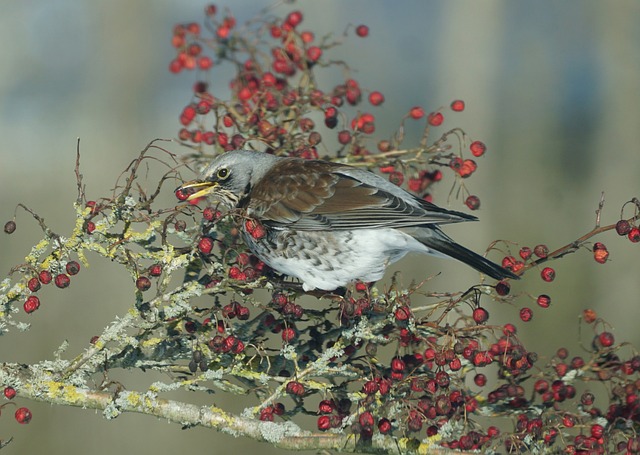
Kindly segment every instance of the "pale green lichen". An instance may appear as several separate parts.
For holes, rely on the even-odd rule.
[[[287,437],[293,437],[301,435],[303,432],[299,426],[290,421],[279,423],[262,421],[257,423],[258,427],[263,438],[270,443],[276,443]]]

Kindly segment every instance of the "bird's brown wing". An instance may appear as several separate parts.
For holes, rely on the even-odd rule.
[[[286,227],[302,230],[322,230],[331,229],[338,230],[389,227],[397,228],[471,220],[476,218],[462,213],[446,210],[418,199],[408,193],[398,196],[353,177],[353,171],[348,175],[340,172],[346,166],[322,161],[293,159],[281,160],[251,189],[247,209],[249,214],[274,227]]]

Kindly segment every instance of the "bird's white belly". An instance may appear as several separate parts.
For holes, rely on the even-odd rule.
[[[257,241],[245,235],[248,244],[255,254],[276,271],[300,279],[306,292],[313,289],[332,290],[344,286],[355,280],[369,282],[381,279],[388,265],[399,260],[410,251],[429,252],[426,247],[410,236],[395,229],[362,229],[353,231],[272,231],[263,239]]]

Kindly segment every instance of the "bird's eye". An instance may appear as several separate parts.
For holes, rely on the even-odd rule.
[[[217,171],[217,175],[218,179],[223,180],[224,180],[229,176],[229,172],[227,168],[222,168]]]

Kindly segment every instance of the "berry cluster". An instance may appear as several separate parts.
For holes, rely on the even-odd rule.
[[[396,184],[408,183],[408,189],[431,201],[428,185],[443,178],[440,168],[453,171],[467,206],[475,211],[480,205],[480,199],[467,191],[463,181],[476,171],[477,163],[472,159],[463,157],[462,150],[455,152],[446,139],[453,134],[460,137],[456,144],[466,143],[474,158],[484,155],[487,147],[480,141],[469,142],[461,129],[450,130],[429,146],[426,139],[431,128],[442,126],[445,120],[444,108],[426,114],[423,107],[413,106],[403,118],[400,127],[390,138],[377,141],[377,154],[369,147],[376,129],[376,116],[363,106],[367,100],[371,108],[378,108],[385,103],[385,95],[377,90],[366,90],[347,70],[344,82],[330,88],[322,88],[316,81],[316,71],[339,65],[328,57],[328,52],[340,42],[317,38],[314,32],[303,29],[304,17],[301,11],[292,11],[282,19],[269,18],[256,30],[239,26],[230,12],[220,14],[217,8],[210,8],[204,27],[191,23],[175,26],[172,43],[178,55],[170,64],[170,70],[175,73],[185,70],[198,70],[198,79],[193,86],[193,98],[183,109],[180,115],[179,139],[198,152],[193,158],[200,159],[210,146],[217,152],[243,148],[253,148],[283,155],[312,158],[335,153],[353,161],[365,161],[373,168],[377,167]],[[230,83],[233,99],[226,101],[211,93],[208,78],[227,61],[237,66],[237,73]],[[424,138],[419,147],[403,149],[404,121],[424,120]],[[422,153],[429,159],[416,162],[430,164],[430,170],[422,165],[406,165],[400,157]],[[455,99],[448,108],[454,113],[465,111],[465,101]],[[253,41],[245,39],[248,33],[256,35],[265,52],[256,52]],[[361,24],[355,28],[355,35],[363,38],[369,35],[369,28]],[[189,195],[177,194],[183,201]]]

